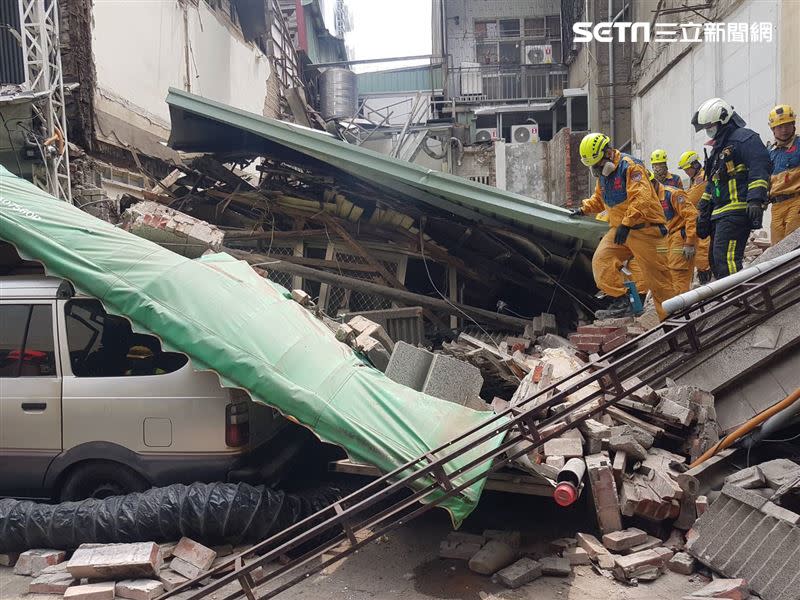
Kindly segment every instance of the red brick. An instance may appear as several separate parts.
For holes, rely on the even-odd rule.
[[[585,334],[606,335],[624,330],[626,328],[616,327],[606,327],[590,325],[586,325],[582,326],[578,326],[577,333],[581,334]]]
[[[183,537],[173,551],[173,560],[170,566],[173,570],[180,574],[193,579],[203,572],[208,570],[216,557],[216,552],[189,538]]]
[[[571,334],[569,337],[569,341],[574,344],[583,343],[602,343],[605,338],[602,334]]]
[[[599,343],[579,343],[575,345],[579,350],[589,353],[601,352],[603,346]]]
[[[628,342],[626,334],[613,339],[602,344],[602,349],[604,353],[610,352]]]
[[[77,581],[68,572],[61,572],[59,573],[43,573],[34,579],[29,584],[29,593],[48,594],[64,594],[66,590]]]
[[[125,580],[117,582],[115,590],[116,597],[134,600],[151,600],[163,594],[164,592],[164,587],[161,581],[150,579],[134,579],[130,580]]]
[[[111,581],[70,587],[63,593],[66,600],[113,600],[115,591],[115,582]]]
[[[30,575],[35,577],[39,575],[44,568],[63,562],[67,553],[63,551],[48,549],[31,549],[20,554],[14,568],[14,573],[21,575]]]
[[[140,543],[98,545],[88,544],[81,545],[75,552],[67,564],[67,570],[77,578],[104,579],[122,579],[155,577],[161,565],[161,553],[157,544],[150,542]]]

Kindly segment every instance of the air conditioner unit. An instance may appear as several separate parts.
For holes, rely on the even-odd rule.
[[[475,132],[475,137],[474,141],[477,143],[490,142],[497,139],[497,132],[496,128],[477,128]]]
[[[525,47],[525,64],[531,65],[544,64],[552,64],[552,45],[534,45]]]
[[[530,123],[523,125],[511,126],[511,133],[512,143],[534,143],[539,141],[539,129],[537,123]]]

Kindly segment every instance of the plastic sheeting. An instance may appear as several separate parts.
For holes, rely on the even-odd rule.
[[[16,552],[34,548],[73,549],[84,543],[126,543],[144,541],[167,542],[186,536],[208,545],[228,543],[235,545],[246,542],[256,542],[269,537],[324,508],[340,498],[336,489],[295,495],[247,484],[206,484],[196,483],[188,486],[180,484],[122,496],[53,505],[7,499],[0,500],[0,552]]]
[[[269,405],[314,431],[321,439],[343,447],[352,459],[390,472],[492,419],[491,412],[479,412],[423,394],[394,382],[335,339],[331,330],[293,300],[287,290],[259,276],[249,265],[222,253],[191,260],[93,217],[53,197],[0,167],[0,239],[13,243],[23,257],[42,262],[48,273],[70,280],[77,289],[100,300],[108,312],[128,317],[135,330],[158,335],[167,350],[185,352],[195,369],[216,371],[223,385],[247,390],[253,399]],[[481,479],[442,503],[457,526],[475,508],[486,479]],[[503,437],[497,434],[446,465],[448,474],[497,448]],[[489,470],[485,463],[452,478],[457,486]],[[435,490],[422,499],[429,502],[443,493]],[[428,478],[419,484],[426,487],[434,481]]]

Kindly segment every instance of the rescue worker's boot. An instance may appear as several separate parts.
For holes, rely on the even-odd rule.
[[[596,319],[600,320],[614,318],[618,318],[632,316],[635,314],[633,308],[629,295],[627,293],[626,295],[613,299],[606,309],[602,310],[599,310],[595,313]]]
[[[707,284],[711,282],[713,278],[713,274],[711,270],[698,271],[698,280],[701,285]]]

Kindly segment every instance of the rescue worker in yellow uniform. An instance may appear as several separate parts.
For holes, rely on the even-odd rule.
[[[769,199],[772,205],[771,232],[771,243],[776,244],[800,226],[800,138],[796,131],[796,114],[790,105],[778,105],[770,112],[768,122],[776,141],[768,147],[773,165],[770,181]]]
[[[610,228],[599,244],[592,259],[594,279],[599,289],[612,299],[608,309],[602,313],[605,318],[633,315],[629,290],[625,285],[621,269],[625,261],[635,258],[652,293],[659,319],[666,318],[661,303],[673,295],[666,250],[666,219],[657,195],[649,182],[646,168],[640,161],[612,147],[609,137],[601,133],[589,133],[582,140],[579,151],[583,164],[590,167],[597,180],[594,194],[582,202],[581,207],[571,212],[572,216],[595,214],[607,209]]]
[[[658,149],[651,153],[651,165],[652,171],[655,175],[657,181],[663,185],[665,185],[683,190],[683,184],[679,175],[670,173],[667,164],[668,159],[666,150]]]
[[[689,177],[690,185],[687,195],[688,199],[696,209],[704,192],[707,184],[704,170],[700,161],[700,156],[695,152],[690,150],[683,153],[679,160],[678,166]],[[701,284],[709,283],[713,277],[710,261],[711,237],[703,239],[698,239],[695,260],[695,264],[698,274],[698,279]]]
[[[660,184],[651,171],[650,180],[659,198],[667,221],[668,237],[668,261],[673,289],[673,295],[678,295],[690,290],[694,272],[697,239],[696,232],[696,221],[698,214],[696,207],[688,200],[686,192],[673,187]]]

